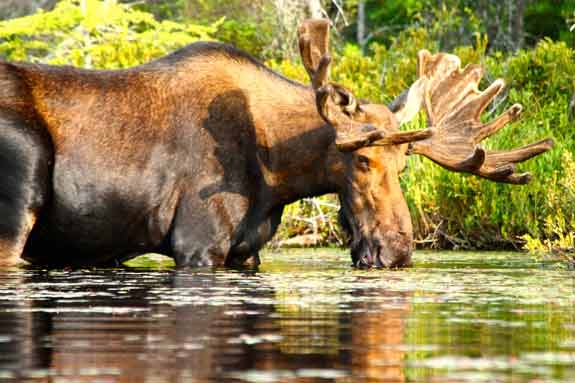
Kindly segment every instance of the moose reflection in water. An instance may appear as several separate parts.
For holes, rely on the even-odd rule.
[[[520,254],[419,253],[417,267],[410,271],[387,271],[349,270],[346,252],[306,250],[264,254],[266,262],[258,272],[187,270],[165,271],[114,270],[68,271],[17,270],[0,272],[0,380],[30,382],[257,382],[316,383],[325,382],[476,382],[479,375],[486,381],[555,381],[563,383],[575,381],[575,311],[573,304],[574,281],[572,271],[543,268]]]
[[[136,383],[148,381],[167,382],[187,381],[202,382],[242,381],[254,373],[274,376],[285,382],[312,382],[326,376],[337,380],[352,376],[364,376],[366,383],[384,380],[405,381],[403,370],[404,351],[381,349],[382,344],[397,345],[403,343],[404,317],[410,308],[404,297],[395,297],[393,308],[383,308],[366,300],[353,303],[343,313],[335,303],[303,308],[292,304],[298,297],[275,287],[258,274],[232,275],[189,273],[134,273],[122,271],[112,274],[64,272],[51,276],[23,275],[8,282],[18,300],[4,302],[0,314],[0,375],[37,382],[50,382],[56,378],[76,382],[110,381]],[[370,294],[385,295],[384,291],[372,290]]]

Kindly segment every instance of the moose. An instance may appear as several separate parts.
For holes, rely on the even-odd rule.
[[[173,257],[177,266],[194,267],[256,265],[260,263],[258,252],[276,231],[285,205],[305,197],[337,192],[341,203],[340,222],[349,235],[352,261],[356,267],[397,267],[410,265],[413,246],[411,218],[398,181],[409,155],[419,154],[452,171],[470,173],[499,183],[526,184],[532,176],[516,172],[516,164],[551,149],[553,142],[548,139],[512,151],[487,151],[478,143],[518,117],[522,108],[517,104],[489,123],[480,121],[482,112],[505,86],[499,79],[482,92],[477,89],[484,70],[476,64],[461,68],[460,60],[452,54],[419,52],[417,81],[388,106],[357,100],[350,91],[329,81],[329,21],[308,19],[299,26],[300,54],[312,86],[302,85],[270,70],[249,55],[230,46],[212,42],[197,42],[150,63],[127,69],[106,71],[0,61],[0,262],[8,266],[25,260],[33,264],[56,266],[115,265],[145,252],[158,252]],[[411,119],[422,109],[426,110],[428,128],[402,132],[399,126]]]

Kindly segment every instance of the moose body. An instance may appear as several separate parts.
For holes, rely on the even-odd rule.
[[[353,263],[368,266],[401,266],[409,263],[412,243],[411,221],[398,181],[408,150],[408,143],[429,138],[429,133],[399,133],[398,116],[383,105],[356,105],[351,113],[352,96],[342,88],[326,88],[313,71],[325,72],[325,62],[318,64],[306,55],[305,40],[301,51],[314,86],[308,87],[285,78],[264,67],[248,55],[226,45],[215,43],[195,43],[163,58],[135,68],[113,71],[91,71],[66,67],[0,62],[0,218],[0,263],[14,263],[21,257],[35,264],[83,266],[114,264],[146,252],[160,252],[173,257],[179,266],[241,265],[246,262],[259,263],[258,250],[272,237],[279,223],[284,206],[303,197],[338,192],[342,206],[341,222],[351,235]],[[342,128],[328,106],[340,105],[353,123]],[[424,149],[435,143],[421,141],[421,153],[448,167]],[[370,145],[383,137],[383,131],[391,138],[381,145]],[[549,148],[537,146],[531,156]],[[327,38],[320,32],[311,43]],[[324,22],[309,25],[325,29]]]
[[[316,112],[313,90],[281,77],[229,46],[213,43],[196,43],[158,61],[133,69],[113,71],[90,71],[64,67],[2,63],[2,90],[0,101],[0,150],[9,164],[0,169],[4,190],[3,217],[12,217],[5,229],[28,225],[36,219],[24,249],[25,259],[37,263],[88,265],[106,263],[150,251],[158,251],[175,256],[178,263],[197,265],[223,264],[226,258],[244,260],[255,254],[273,234],[279,223],[283,206],[301,197],[335,191],[335,183],[330,180],[328,151],[335,134]],[[19,204],[11,202],[21,198],[22,189],[28,189],[29,199]],[[12,238],[6,238],[5,250],[12,248]],[[15,176],[20,182],[8,183]]]

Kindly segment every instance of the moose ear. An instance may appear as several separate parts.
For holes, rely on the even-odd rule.
[[[425,96],[425,92],[427,87],[427,78],[423,77],[412,84],[412,86],[404,91],[387,106],[395,116],[399,124],[403,124],[412,120],[420,110],[423,104]]]

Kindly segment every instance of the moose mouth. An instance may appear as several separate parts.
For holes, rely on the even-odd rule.
[[[411,255],[412,251],[411,240],[408,240],[404,235],[397,233],[388,233],[385,239],[377,239],[362,237],[357,241],[353,241],[351,248],[351,253],[353,265],[358,268],[393,268],[406,267],[411,265]]]
[[[350,247],[353,266],[359,268],[395,268],[411,266],[412,240],[410,233],[389,231],[384,233],[376,232],[371,235],[365,235],[361,233],[354,221],[353,217],[348,217],[346,209],[342,209],[339,213],[339,223],[350,239]]]

